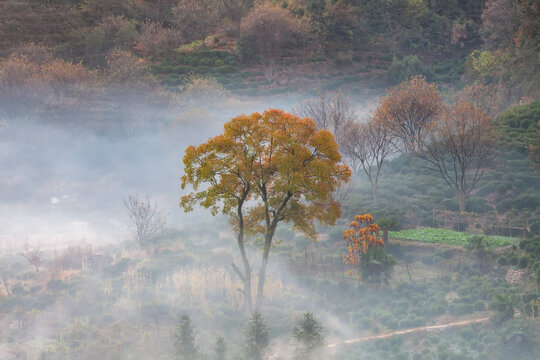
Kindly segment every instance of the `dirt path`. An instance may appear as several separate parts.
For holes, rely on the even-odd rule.
[[[474,323],[481,323],[489,321],[489,317],[482,317],[484,318],[470,319],[461,321],[438,325],[426,326],[418,327],[381,334],[351,339],[338,343],[330,344],[325,347],[332,348],[337,346],[341,344],[350,344],[358,342],[389,338],[395,335],[403,335],[417,332],[433,330],[440,329],[444,329],[452,327],[457,327],[467,325]]]

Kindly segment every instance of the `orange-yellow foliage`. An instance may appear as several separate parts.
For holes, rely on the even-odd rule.
[[[358,214],[350,224],[348,229],[344,230],[343,237],[347,242],[348,251],[345,260],[346,263],[352,265],[358,265],[360,262],[363,254],[367,253],[370,246],[373,247],[383,246],[384,244],[383,240],[378,237],[380,229],[378,225],[373,223],[373,217],[369,214],[363,214],[365,215]]]

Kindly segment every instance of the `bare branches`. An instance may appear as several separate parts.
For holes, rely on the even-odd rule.
[[[465,210],[466,197],[471,193],[486,170],[489,162],[494,156],[498,135],[491,117],[499,111],[501,102],[492,89],[478,85],[467,87],[453,96],[449,105],[443,105],[440,94],[435,85],[427,83],[423,78],[416,77],[406,81],[388,91],[376,111],[375,116],[376,122],[380,122],[383,131],[387,131],[389,135],[399,141],[397,148],[401,151],[407,151],[424,160],[428,168],[439,173],[445,183],[454,191],[461,211]],[[347,135],[359,140],[343,147],[349,157],[354,155],[358,158],[366,173],[371,178],[369,170],[374,165],[378,166],[379,158],[373,155],[378,150],[377,128],[363,132],[359,129],[346,130]],[[372,142],[372,146],[360,145]]]
[[[146,200],[139,200],[136,195],[129,195],[128,198],[123,200],[124,205],[128,211],[129,219],[128,223],[135,239],[136,239],[140,247],[144,246],[146,241],[153,235],[161,231],[164,227],[167,221],[168,214],[163,210],[157,208],[157,203],[152,204],[151,198],[150,194],[146,196]]]
[[[341,143],[341,148],[342,152],[357,172],[360,165],[370,182],[374,202],[378,201],[376,195],[378,181],[381,169],[385,159],[393,153],[395,149],[389,129],[382,123],[374,118],[370,118],[366,123],[360,123],[353,121],[348,121],[344,126],[342,130]]]
[[[20,255],[26,258],[29,263],[35,267],[36,271],[36,273],[39,273],[39,267],[43,264],[44,260],[43,255],[43,251],[40,250],[36,248],[32,250],[28,250]]]
[[[327,93],[320,93],[317,98],[307,101],[295,107],[294,112],[300,116],[309,118],[315,122],[318,128],[332,131],[336,142],[341,145],[340,139],[342,131],[341,130],[346,123],[354,120],[356,116],[354,107],[348,98],[343,96],[341,92],[331,94]]]
[[[375,114],[376,118],[383,123],[393,137],[400,141],[398,144],[401,151],[416,153],[422,150],[428,132],[438,118],[443,108],[440,94],[435,85],[427,83],[423,77],[414,77],[388,90],[387,95],[382,98]]]
[[[465,212],[465,204],[466,198],[475,187],[487,168],[488,163],[494,156],[498,135],[490,118],[483,109],[472,100],[466,100],[462,98],[447,109],[438,123],[429,134],[430,143],[425,146],[425,151],[418,156],[427,161],[433,169],[437,170],[446,183],[453,189],[456,194],[460,210]]]

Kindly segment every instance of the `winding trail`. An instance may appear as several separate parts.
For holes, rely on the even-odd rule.
[[[382,334],[356,338],[337,343],[329,344],[325,347],[329,348],[333,348],[339,345],[344,344],[350,344],[365,341],[380,339],[384,339],[389,338],[395,335],[402,335],[424,331],[443,329],[468,325],[474,323],[483,323],[488,321],[490,317],[485,317],[481,318],[464,320],[445,324],[418,327],[402,330],[386,333]]]

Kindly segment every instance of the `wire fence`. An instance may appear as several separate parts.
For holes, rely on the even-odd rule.
[[[495,214],[480,214],[472,212],[461,212],[457,211],[432,209],[432,225],[435,229],[439,227],[446,228],[451,228],[461,232],[466,229],[482,231],[484,234],[497,235],[501,235],[513,237],[524,237],[530,229],[530,224],[533,219],[525,216],[503,216]]]

